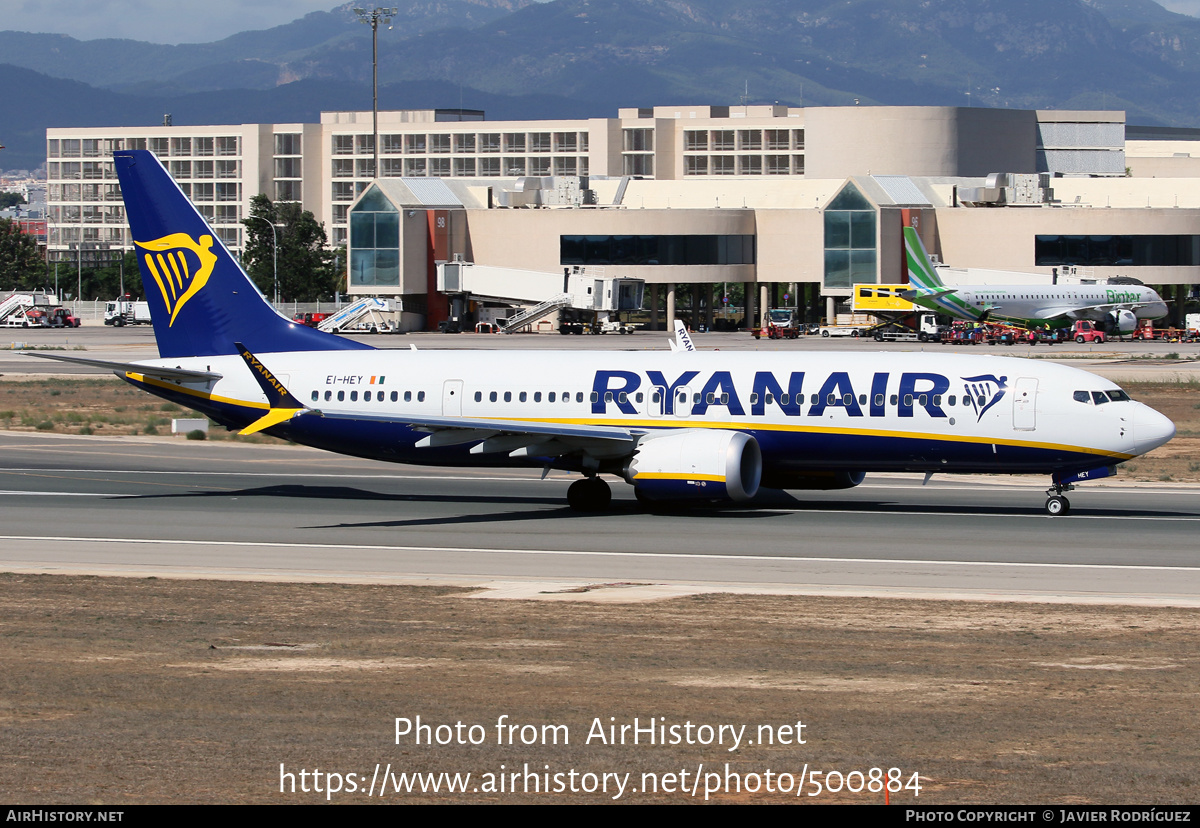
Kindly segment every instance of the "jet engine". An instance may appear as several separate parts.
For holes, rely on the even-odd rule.
[[[683,429],[656,435],[646,435],[623,470],[623,477],[636,488],[638,494],[656,500],[730,500],[743,503],[753,498],[758,490],[762,474],[762,459],[760,447],[753,437],[738,431],[699,429]]]
[[[1137,317],[1133,311],[1121,309],[1110,312],[1111,323],[1114,333],[1121,335],[1125,335],[1133,333],[1137,327]]]

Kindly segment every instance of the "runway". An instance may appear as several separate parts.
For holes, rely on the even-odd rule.
[[[372,463],[299,448],[145,438],[106,438],[0,432],[5,469],[0,470],[0,569],[5,571],[260,579],[486,584],[517,597],[576,587],[622,584],[622,598],[714,590],[1200,606],[1200,559],[1194,542],[1200,522],[1198,488],[1177,484],[1138,486],[1092,484],[1072,494],[1073,513],[1050,519],[1041,510],[1046,482],[1040,478],[937,478],[922,488],[920,476],[873,476],[853,491],[777,493],[751,508],[707,508],[648,514],[637,505],[630,487],[614,480],[614,506],[606,515],[580,515],[565,507],[569,476],[554,474],[543,481],[535,471],[427,469]]]

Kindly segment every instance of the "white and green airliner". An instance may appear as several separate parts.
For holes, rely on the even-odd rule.
[[[1112,334],[1128,334],[1133,332],[1141,320],[1159,318],[1167,314],[1167,305],[1152,288],[1136,285],[1083,284],[1079,285],[970,285],[948,286],[940,279],[915,229],[904,227],[908,276],[911,289],[901,294],[914,304],[967,321],[999,321],[1027,328],[1057,328],[1070,326],[1077,320],[1089,320],[1103,324]]]

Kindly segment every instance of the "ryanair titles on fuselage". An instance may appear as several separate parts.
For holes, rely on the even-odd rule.
[[[857,388],[847,371],[833,371],[823,378],[806,376],[805,371],[793,371],[784,375],[769,371],[755,371],[747,399],[741,396],[730,371],[665,373],[660,371],[597,370],[594,376],[591,413],[595,415],[614,413],[637,415],[633,396],[641,389],[660,394],[663,416],[676,414],[676,405],[690,405],[690,416],[704,416],[713,408],[725,409],[730,416],[766,416],[768,406],[777,407],[785,416],[822,417],[828,408],[841,408],[849,417],[886,417],[891,407],[894,416],[911,417],[921,408],[932,418],[948,418],[940,403],[952,387],[952,380],[942,374],[927,372],[874,372],[867,388],[860,377]],[[983,375],[961,378],[963,401],[980,417],[1006,394],[1007,376]]]

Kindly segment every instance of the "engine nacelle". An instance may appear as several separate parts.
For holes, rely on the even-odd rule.
[[[1136,330],[1138,322],[1136,315],[1133,311],[1123,309],[1111,311],[1109,315],[1114,332],[1120,335],[1125,335],[1133,333]]]
[[[646,435],[622,473],[624,478],[650,499],[669,500],[693,499],[747,501],[757,494],[762,475],[762,459],[760,447],[754,438],[742,432],[704,429],[686,429],[661,435]]]

